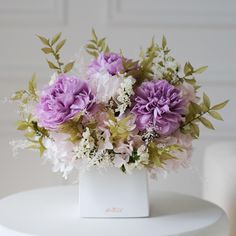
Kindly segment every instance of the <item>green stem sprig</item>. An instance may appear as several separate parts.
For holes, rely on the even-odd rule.
[[[64,39],[60,41],[59,40],[61,36],[61,33],[59,33],[55,35],[51,40],[46,38],[42,36],[37,35],[37,36],[40,40],[46,47],[43,47],[41,50],[46,54],[50,54],[54,57],[55,61],[56,62],[54,62],[47,60],[48,65],[50,69],[57,70],[55,71],[59,74],[62,73],[66,73],[70,71],[73,67],[74,65],[74,61],[70,62],[65,65],[66,64],[61,61],[60,51],[65,44],[66,40],[67,39]]]
[[[201,104],[196,104],[198,103],[191,102],[188,108],[188,113],[186,116],[185,122],[180,126],[180,130],[184,133],[189,133],[193,136],[192,137],[197,139],[199,137],[200,133],[199,128],[197,123],[199,123],[203,124],[206,128],[210,129],[214,129],[214,127],[210,120],[204,117],[206,116],[204,115],[208,115],[217,120],[223,120],[221,116],[217,111],[225,107],[228,102],[228,100],[225,101],[216,105],[212,106],[209,98],[204,92],[202,101],[203,100]]]

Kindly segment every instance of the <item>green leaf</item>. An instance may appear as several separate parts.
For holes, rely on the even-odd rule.
[[[29,138],[33,138],[35,136],[35,132],[33,131],[28,133],[27,134],[26,132],[25,137]]]
[[[96,58],[98,57],[98,53],[96,51],[92,51],[88,50],[86,51],[91,55]]]
[[[207,119],[203,117],[199,117],[199,119],[204,126],[210,129],[214,129],[214,127],[211,122]]]
[[[92,30],[92,37],[96,42],[98,39],[96,33],[93,27]]]
[[[38,35],[37,36],[43,44],[48,45],[46,46],[50,46],[49,41],[49,40],[42,36]]]
[[[47,60],[47,62],[49,66],[49,68],[54,69],[60,70],[59,69],[61,68],[58,67],[50,61]]]
[[[24,121],[18,121],[17,124],[17,130],[26,130],[28,127],[28,123]]]
[[[37,87],[36,80],[36,75],[35,74],[31,77],[33,78],[29,81],[28,85],[28,89],[29,93],[35,97],[37,97],[36,91]]]
[[[12,95],[11,100],[13,100],[13,101],[22,99],[23,96],[25,92],[24,90],[19,90],[21,91],[16,91],[15,94]]]
[[[185,62],[184,68],[184,72],[185,76],[192,75],[194,71],[194,70],[191,64],[189,63],[191,62],[187,62],[186,64]]]
[[[61,32],[60,32],[57,34],[52,38],[51,45],[53,45],[59,40],[61,36]]]
[[[73,62],[71,62],[65,65],[64,69],[64,73],[65,73],[69,72],[73,67],[75,62],[74,60]]]
[[[165,36],[163,34],[162,41],[162,48],[165,49],[167,45],[167,41]]]
[[[212,110],[219,110],[225,107],[229,101],[230,100],[227,100],[223,102],[213,106],[211,109]]]
[[[98,47],[100,47],[104,45],[105,43],[106,38],[103,38],[99,40],[98,43]]]
[[[61,41],[56,45],[56,53],[59,52],[59,51],[64,45],[66,41],[65,39]]]
[[[88,48],[86,49],[90,49],[97,50],[97,47],[93,44],[89,44],[85,46]]]
[[[45,54],[48,54],[53,52],[51,48],[47,47],[45,47],[41,49]]]
[[[191,105],[194,112],[195,113],[197,114],[201,112],[202,110],[201,106],[196,103],[192,102],[191,101]]]
[[[203,101],[205,106],[209,109],[210,107],[210,100],[208,96],[204,93],[203,94]]]
[[[191,128],[193,132],[191,133],[193,133],[195,138],[198,138],[200,134],[200,131],[198,125],[194,123],[191,123]]]
[[[211,110],[208,112],[210,116],[211,115],[214,119],[220,120],[224,120],[223,119],[219,113],[215,111]]]
[[[194,69],[194,73],[200,74],[207,70],[208,66],[204,66],[199,68],[195,70]]]

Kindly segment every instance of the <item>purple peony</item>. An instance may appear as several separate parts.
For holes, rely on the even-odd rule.
[[[141,86],[137,88],[134,97],[132,112],[136,115],[136,125],[138,129],[142,131],[150,128],[155,130],[159,134],[163,136],[169,135],[175,131],[179,126],[181,118],[185,111],[185,104],[184,100],[181,96],[181,91],[169,83],[165,80],[154,80],[149,82],[144,82]]]
[[[68,76],[64,74],[59,75],[54,84],[44,89],[38,105],[36,111],[36,116],[38,119],[39,125],[46,128],[50,130],[54,130],[60,125],[72,118],[79,112],[82,111],[89,112],[93,107],[95,99],[90,89],[85,81],[81,80],[74,76]]]
[[[118,73],[124,69],[122,61],[122,57],[118,54],[114,53],[100,53],[99,56],[90,63],[88,73],[90,75],[104,70],[108,72],[109,74],[114,75]]]

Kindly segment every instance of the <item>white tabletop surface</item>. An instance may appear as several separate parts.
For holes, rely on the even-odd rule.
[[[218,207],[210,203],[200,199],[180,194],[168,192],[160,192],[151,194],[151,216],[147,218],[111,219],[83,219],[78,217],[78,186],[63,186],[61,187],[56,187],[40,189],[19,193],[0,200],[0,236],[82,236],[149,236],[161,236],[166,235],[179,236],[185,235],[190,236],[194,235],[205,236],[228,236],[228,222],[225,213]]]

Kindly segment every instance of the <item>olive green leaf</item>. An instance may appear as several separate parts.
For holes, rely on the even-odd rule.
[[[211,122],[207,119],[203,117],[200,117],[198,118],[204,126],[210,129],[214,129],[214,127]]]
[[[211,109],[214,110],[219,110],[225,107],[229,101],[230,100],[227,100],[223,102],[213,106]]]
[[[75,61],[73,61],[65,65],[64,69],[64,73],[67,73],[68,72],[73,68]]]
[[[203,102],[205,106],[209,109],[211,105],[209,97],[204,93],[203,94]]]
[[[41,49],[45,54],[48,54],[53,52],[51,48],[47,47],[45,47]]]
[[[216,111],[212,110],[211,110],[208,112],[210,116],[211,115],[214,119],[220,120],[223,120],[222,116]]]
[[[56,70],[60,69],[60,68],[50,61],[48,59],[47,62],[49,66],[49,68],[54,69],[58,69]]]
[[[51,43],[52,46],[59,40],[61,36],[61,32],[58,33],[52,38]]]
[[[194,73],[199,74],[200,74],[206,71],[208,67],[209,66],[203,66],[199,68],[194,70]]]
[[[59,51],[64,45],[66,41],[65,39],[61,41],[56,45],[56,53],[60,52]]]
[[[43,44],[49,46],[50,45],[49,40],[42,36],[38,35],[37,36]]]

